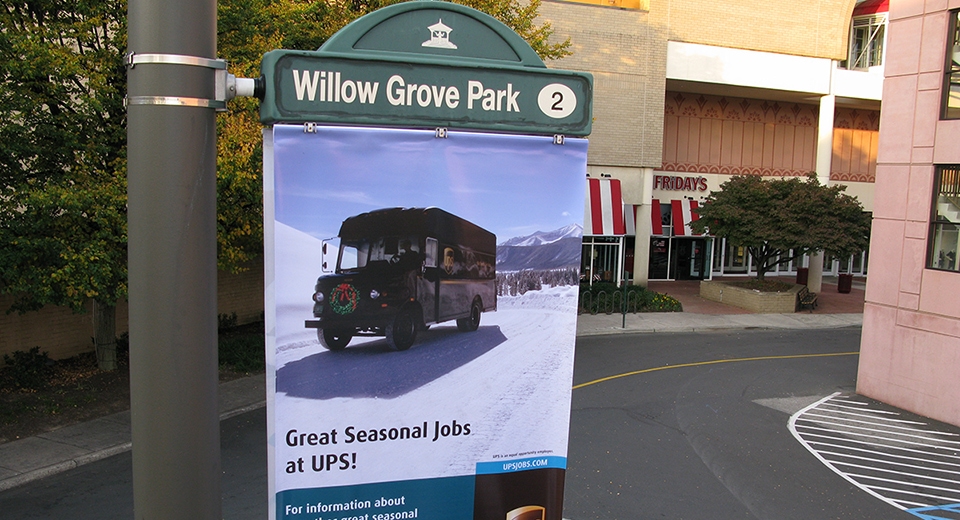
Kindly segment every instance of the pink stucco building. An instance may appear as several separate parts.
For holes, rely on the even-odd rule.
[[[958,36],[959,0],[890,0],[889,21],[875,189],[874,215],[857,392],[908,410],[960,426],[960,264],[957,259],[960,234],[960,41]]]

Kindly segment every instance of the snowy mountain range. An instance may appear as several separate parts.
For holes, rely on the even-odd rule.
[[[537,232],[528,236],[511,238],[497,246],[497,270],[502,271],[516,271],[528,269],[549,269],[578,268],[580,263],[582,228],[579,224],[573,224],[548,232]]]
[[[580,239],[584,233],[581,225],[577,224],[571,224],[562,228],[548,232],[539,232],[523,237],[517,237],[507,240],[500,245],[503,246],[535,246],[544,245],[556,242],[565,238],[575,238]]]

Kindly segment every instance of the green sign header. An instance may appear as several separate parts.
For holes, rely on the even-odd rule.
[[[261,107],[261,120],[264,124],[310,122],[418,127],[441,127],[541,134],[589,135],[591,126],[592,76],[586,73],[548,69],[521,37],[495,19],[473,9],[444,2],[422,1],[396,4],[367,15],[344,28],[317,51],[276,50],[265,54],[261,65],[267,88]]]

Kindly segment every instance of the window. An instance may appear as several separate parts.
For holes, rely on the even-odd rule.
[[[960,165],[938,166],[934,194],[934,204],[930,235],[930,251],[927,264],[928,268],[960,272],[957,259],[960,242]]]
[[[672,213],[672,202],[661,202],[660,204],[662,235],[667,236],[673,236]]]
[[[437,267],[438,249],[438,240],[434,238],[429,237],[425,239],[425,258],[424,263],[425,267],[432,268]]]
[[[960,10],[951,12],[947,42],[944,85],[943,92],[943,119],[960,119],[960,31],[958,31],[958,18],[960,18]]]
[[[883,64],[883,52],[885,37],[886,13],[867,16],[855,17],[852,22],[848,59],[845,64],[847,69],[866,69]]]
[[[612,236],[584,236],[582,240],[582,248],[581,281],[590,284],[601,281],[618,283],[621,278],[622,242],[622,237]]]

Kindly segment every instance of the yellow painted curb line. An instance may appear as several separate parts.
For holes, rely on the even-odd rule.
[[[574,390],[604,382],[625,377],[669,369],[681,368],[701,366],[724,363],[766,360],[791,359],[859,355],[859,352],[844,352],[840,353],[810,354],[801,355],[767,356],[744,358],[724,359],[664,366],[628,372],[610,376],[572,386]]]

